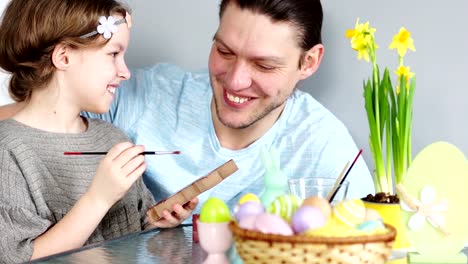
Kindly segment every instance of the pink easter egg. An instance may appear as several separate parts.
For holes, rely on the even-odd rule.
[[[265,208],[261,205],[263,204],[253,201],[248,201],[243,203],[238,207],[236,212],[235,213],[236,220],[240,222],[245,216],[250,215],[257,215],[261,213],[265,212]]]
[[[293,231],[286,221],[279,216],[273,214],[263,213],[258,215],[257,215],[255,223],[255,229],[260,232],[270,234],[275,234],[284,235],[286,236],[293,235]]]
[[[240,228],[246,229],[249,230],[255,230],[255,224],[257,215],[255,214],[251,214],[243,217],[242,218],[239,222],[238,224]]]
[[[311,230],[324,226],[326,222],[326,218],[321,210],[315,207],[305,205],[300,207],[294,214],[291,221],[292,227],[295,233],[301,233],[306,231]]]

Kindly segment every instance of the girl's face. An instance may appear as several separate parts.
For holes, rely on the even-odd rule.
[[[109,41],[103,46],[92,48],[75,50],[71,56],[74,56],[74,61],[67,74],[68,78],[67,85],[71,88],[69,102],[77,107],[81,111],[85,111],[97,113],[103,113],[108,111],[114,98],[114,94],[119,85],[122,80],[128,80],[131,76],[125,62],[124,56],[128,46],[130,33],[127,23],[123,23],[118,26],[117,32],[113,34]],[[116,21],[123,17],[114,15]]]

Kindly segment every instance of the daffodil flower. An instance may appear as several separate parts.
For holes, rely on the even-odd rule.
[[[370,61],[370,59],[369,52],[367,46],[367,41],[364,39],[360,39],[362,40],[357,40],[352,44],[352,48],[357,51],[358,55],[358,60],[363,59],[368,62]]]
[[[411,33],[403,27],[401,27],[399,31],[396,35],[394,35],[393,39],[390,45],[389,44],[389,49],[397,49],[400,57],[404,57],[408,49],[415,51],[415,46],[414,48],[413,40],[411,37]]]
[[[407,83],[406,86],[407,88],[411,87],[409,85],[409,81],[414,75],[414,73],[410,71],[410,67],[408,66],[406,66],[400,65],[396,71],[395,72],[395,73],[400,79],[402,75],[405,79]],[[397,87],[397,94],[399,94],[399,92],[400,88],[398,84]]]
[[[404,76],[407,81],[413,77],[414,75],[414,73],[410,71],[410,67],[408,66],[406,66],[406,67],[402,65],[398,67],[398,68],[395,72],[398,76],[399,77]]]
[[[369,127],[369,145],[374,161],[375,168],[374,177],[374,185],[376,193],[381,192],[393,193],[395,184],[400,183],[412,161],[411,154],[411,136],[413,100],[416,82],[414,75],[407,66],[403,65],[403,57],[408,49],[415,50],[410,32],[403,28],[393,37],[393,41],[390,46],[391,49],[398,49],[399,55],[399,67],[395,73],[400,77],[393,87],[388,67],[385,67],[382,76],[376,57],[378,46],[375,42],[375,35],[376,29],[370,26],[368,22],[361,24],[357,18],[354,28],[346,31],[345,35],[350,40],[351,48],[357,51],[358,60],[363,59],[372,64],[372,75],[363,83],[366,114]],[[394,174],[392,172],[392,158]],[[402,88],[405,92],[399,93]]]
[[[105,16],[101,16],[99,19],[99,21],[100,25],[98,25],[97,30],[98,33],[103,35],[102,36],[106,39],[107,39],[111,38],[112,34],[117,32],[118,27],[117,29],[116,21],[114,17],[110,16],[106,18]]]
[[[374,54],[377,47],[374,42],[374,34],[376,29],[369,26],[369,22],[363,23],[359,23],[359,19],[357,19],[356,24],[354,29],[350,29],[346,31],[346,37],[350,39],[351,47],[358,52],[358,59],[364,59],[369,62],[369,57],[372,57],[372,51]]]
[[[451,235],[445,228],[445,219],[442,213],[448,210],[448,201],[445,199],[436,199],[436,191],[432,186],[427,186],[422,189],[420,193],[420,201],[411,197],[401,189],[400,185],[400,193],[402,194],[401,205],[402,209],[408,212],[415,212],[410,218],[408,222],[408,226],[410,230],[417,231],[422,227],[425,221],[429,223],[435,228],[440,230],[446,235]]]

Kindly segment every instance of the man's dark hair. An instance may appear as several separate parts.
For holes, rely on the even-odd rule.
[[[298,44],[302,49],[303,51],[307,51],[314,46],[321,43],[321,32],[323,16],[322,6],[320,0],[222,0],[220,4],[219,17],[221,18],[226,8],[230,4],[234,4],[242,10],[246,9],[252,12],[265,15],[271,18],[273,22],[283,22],[290,23],[298,28]]]

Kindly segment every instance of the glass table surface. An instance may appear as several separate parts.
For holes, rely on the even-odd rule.
[[[175,228],[165,229],[153,229],[137,233],[127,235],[120,238],[99,243],[87,246],[74,250],[43,258],[32,262],[33,263],[101,263],[169,263],[173,264],[192,263],[202,263],[206,255],[199,243],[193,242],[192,235],[192,225],[190,224]],[[388,263],[407,263],[405,258]],[[465,248],[464,253],[468,254],[468,248]]]
[[[66,252],[33,261],[32,263],[131,263],[172,263],[176,264],[183,263],[202,263],[206,255],[198,243],[192,241],[192,225],[183,225],[179,227],[167,229],[153,229],[137,233],[127,235],[120,238],[99,243],[83,247],[79,249]]]

